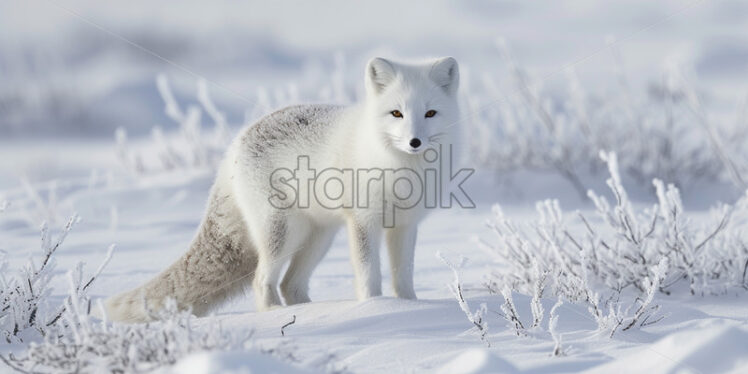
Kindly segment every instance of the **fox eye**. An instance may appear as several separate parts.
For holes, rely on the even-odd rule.
[[[434,117],[436,115],[437,111],[433,110],[429,110],[425,113],[425,117],[428,118]]]
[[[394,110],[390,112],[391,115],[397,118],[403,118],[403,114],[398,110]]]

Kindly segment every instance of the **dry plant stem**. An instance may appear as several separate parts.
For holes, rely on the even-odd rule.
[[[452,292],[458,303],[461,309],[468,319],[478,331],[481,340],[490,348],[490,343],[487,338],[488,326],[485,316],[487,312],[487,308],[485,304],[481,305],[480,309],[473,313],[463,295],[461,282],[459,275],[458,267],[444,257],[441,252],[437,252],[436,256],[452,270],[454,276],[454,280],[449,286],[450,291]]]
[[[281,335],[284,336],[285,336],[285,328],[286,328],[296,323],[296,315],[293,315],[293,317],[291,321],[285,324],[281,327]]]

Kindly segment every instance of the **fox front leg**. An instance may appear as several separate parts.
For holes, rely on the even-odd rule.
[[[415,245],[417,234],[417,225],[406,225],[406,226],[390,228],[386,232],[386,239],[390,261],[394,292],[397,297],[408,299],[416,299],[413,282]]]
[[[355,279],[356,293],[358,299],[363,300],[368,298],[382,295],[381,286],[381,274],[379,250],[380,243],[381,229],[374,225],[364,224],[352,218],[348,223],[348,231],[351,254],[351,261],[353,266]]]

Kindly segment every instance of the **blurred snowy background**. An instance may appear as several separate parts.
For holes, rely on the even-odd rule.
[[[411,58],[451,55],[457,58],[464,73],[463,93],[473,98],[491,132],[502,132],[503,119],[488,114],[501,108],[518,89],[506,51],[540,89],[554,112],[563,112],[570,95],[569,71],[573,73],[588,105],[597,106],[611,96],[637,102],[654,100],[670,87],[677,102],[683,94],[668,75],[677,70],[699,94],[710,115],[733,126],[747,97],[744,77],[748,74],[748,4],[742,1],[617,1],[602,3],[594,1],[534,2],[472,0],[463,2],[435,1],[350,3],[345,1],[309,2],[246,2],[138,1],[122,3],[57,0],[0,2],[0,147],[15,153],[14,146],[31,147],[52,156],[45,159],[38,154],[3,162],[0,186],[12,185],[17,176],[24,173],[33,179],[50,179],[63,158],[43,142],[62,139],[76,148],[88,140],[112,140],[117,127],[125,129],[130,138],[149,137],[155,125],[168,132],[178,126],[166,116],[154,79],[160,73],[169,78],[177,99],[195,103],[197,79],[206,79],[214,102],[234,128],[288,101],[350,101],[361,95],[362,68],[369,57],[376,55]],[[620,125],[634,127],[636,121],[623,121]]]
[[[3,121],[0,128],[4,134],[20,137],[33,135],[81,137],[110,136],[118,125],[140,134],[164,119],[152,80],[157,73],[166,73],[178,81],[182,92],[193,83],[196,74],[227,88],[216,93],[216,102],[228,112],[231,122],[238,122],[261,86],[274,87],[293,83],[300,87],[302,97],[313,95],[338,54],[343,56],[349,78],[360,76],[360,67],[368,56],[379,55],[412,57],[454,55],[468,71],[474,72],[473,81],[478,83],[485,74],[500,74],[506,66],[497,58],[496,37],[504,37],[519,63],[542,76],[575,61],[582,83],[593,83],[596,90],[610,89],[614,80],[615,63],[609,51],[598,53],[612,37],[623,39],[619,46],[626,72],[637,86],[660,81],[664,64],[678,64],[692,69],[702,83],[729,97],[740,84],[735,78],[748,73],[748,50],[745,29],[748,18],[748,5],[740,1],[616,1],[603,4],[594,1],[528,2],[474,0],[458,3],[445,1],[385,2],[354,4],[344,1],[279,3],[220,1],[207,5],[200,2],[182,1],[109,3],[56,1],[4,1],[0,7],[1,90]],[[159,55],[160,59],[137,46]]]
[[[89,290],[94,298],[112,295],[142,283],[182,255],[199,223],[216,161],[230,138],[243,126],[283,105],[304,102],[350,103],[362,98],[364,65],[370,57],[417,58],[451,55],[460,62],[467,165],[478,169],[469,189],[479,208],[436,212],[422,224],[416,259],[416,289],[422,301],[408,302],[385,297],[356,304],[344,235],[339,235],[311,282],[312,303],[255,314],[251,293],[195,325],[223,324],[238,333],[255,331],[255,348],[312,371],[347,372],[435,372],[524,371],[528,372],[625,371],[633,361],[649,372],[722,372],[745,364],[747,263],[748,204],[744,200],[748,171],[748,2],[739,0],[589,1],[316,1],[128,1],[0,0],[0,278],[22,268],[30,256],[47,252],[54,240],[39,244],[39,224],[45,220],[55,237],[74,212],[82,218],[55,256],[57,266],[39,274],[39,289],[50,286],[44,317],[52,317],[68,293],[64,274],[79,261],[100,264],[112,242],[117,244],[112,260]],[[486,340],[477,339],[468,319],[446,286],[453,272],[433,255],[439,250],[451,261],[464,254],[473,260],[460,269],[468,312],[485,303]],[[161,330],[118,327],[103,332],[84,321],[72,324],[111,345],[107,358],[114,360],[126,334],[140,335],[158,352]],[[179,367],[220,373],[264,358],[231,353],[193,357]],[[542,266],[589,274],[599,282],[595,297],[581,295],[593,288],[576,277],[550,279],[544,299],[532,293],[545,278]],[[604,183],[610,174],[599,152],[615,151],[622,181],[631,200],[618,201]],[[205,347],[191,343],[142,362],[150,369]],[[664,322],[621,331],[640,307]],[[527,330],[505,321],[512,293]],[[25,334],[0,347],[0,354],[25,352]],[[605,314],[592,311],[605,296],[623,295]],[[585,196],[587,188],[609,198],[614,206],[597,205]],[[213,348],[238,349],[219,332]],[[193,333],[172,325],[167,331],[174,340]],[[12,281],[4,285],[12,297],[28,301]],[[558,198],[563,209],[548,201],[538,205],[540,218],[535,218],[535,200]],[[661,185],[657,197],[652,178],[675,184],[680,191]],[[281,338],[278,330],[293,317],[300,320]],[[13,320],[0,307],[0,333]],[[526,256],[510,250],[515,242],[531,249]],[[594,260],[576,258],[586,251],[602,255]],[[566,302],[556,313],[550,311],[557,298]],[[495,345],[491,350],[472,350],[488,341]],[[599,253],[602,240],[617,244]],[[709,209],[720,201],[736,208]],[[502,213],[490,209],[495,202],[502,203]]]

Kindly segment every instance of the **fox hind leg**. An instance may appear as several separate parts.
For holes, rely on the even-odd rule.
[[[257,266],[252,284],[256,299],[257,309],[261,311],[268,310],[276,306],[280,306],[281,302],[277,288],[282,268],[285,262],[284,249],[288,244],[288,220],[284,217],[274,217],[264,223],[263,227],[252,235],[258,254]]]
[[[311,228],[310,232],[296,252],[292,254],[291,260],[280,287],[284,299],[287,305],[309,302],[310,300],[308,293],[309,280],[313,271],[327,252],[331,244],[337,230],[333,228],[315,226]]]

